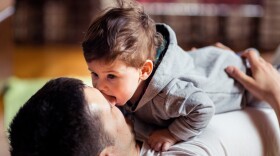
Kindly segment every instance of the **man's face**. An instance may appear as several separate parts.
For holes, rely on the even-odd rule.
[[[116,153],[122,152],[126,152],[126,151],[131,149],[136,144],[135,141],[134,134],[131,127],[126,121],[123,115],[119,109],[115,106],[115,103],[111,103],[104,97],[100,91],[94,88],[90,87],[86,87],[85,89],[85,93],[86,99],[89,105],[90,111],[94,112],[93,113],[97,111],[97,110],[101,112],[101,116],[105,130],[114,138],[115,142],[115,146],[113,147]]]
[[[104,61],[94,60],[87,64],[92,76],[92,83],[94,87],[95,87],[108,97],[111,97],[110,101],[111,100],[113,99],[117,105],[123,105],[129,100],[132,98],[139,98],[137,97],[132,97],[135,95],[136,90],[140,83],[140,69],[139,69],[132,67],[127,66],[126,64],[121,61],[116,60],[111,64],[105,63]]]

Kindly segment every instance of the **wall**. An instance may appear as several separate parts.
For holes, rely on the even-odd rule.
[[[11,68],[12,60],[13,45],[12,32],[12,20],[13,6],[12,8],[13,1],[11,0],[1,0],[0,3],[0,34],[1,32],[0,39],[0,94],[3,89],[4,83],[11,74],[12,72],[12,66]],[[6,134],[4,130],[3,117],[3,98],[1,93],[0,96],[0,155],[3,156],[10,156],[9,151],[8,140]]]
[[[3,89],[4,83],[8,76],[9,77],[11,75],[12,71],[11,63],[13,47],[12,22],[12,16],[13,12],[12,1],[2,0],[0,4],[0,28],[1,32],[0,39],[0,91]]]

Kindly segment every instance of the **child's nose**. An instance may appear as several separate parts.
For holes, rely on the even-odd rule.
[[[108,89],[106,84],[100,80],[99,80],[96,82],[95,83],[94,87],[103,92],[107,91]]]

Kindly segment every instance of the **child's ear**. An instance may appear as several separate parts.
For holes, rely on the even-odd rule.
[[[140,79],[145,80],[150,76],[153,70],[153,62],[150,60],[146,60],[142,67],[141,66],[140,73]]]

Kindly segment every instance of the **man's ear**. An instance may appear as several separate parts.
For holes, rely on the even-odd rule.
[[[114,156],[115,155],[113,151],[113,147],[111,146],[107,147],[105,147],[101,152],[99,156]]]
[[[140,75],[140,79],[145,80],[150,76],[153,70],[153,62],[150,60],[146,60],[142,67],[141,66]]]

